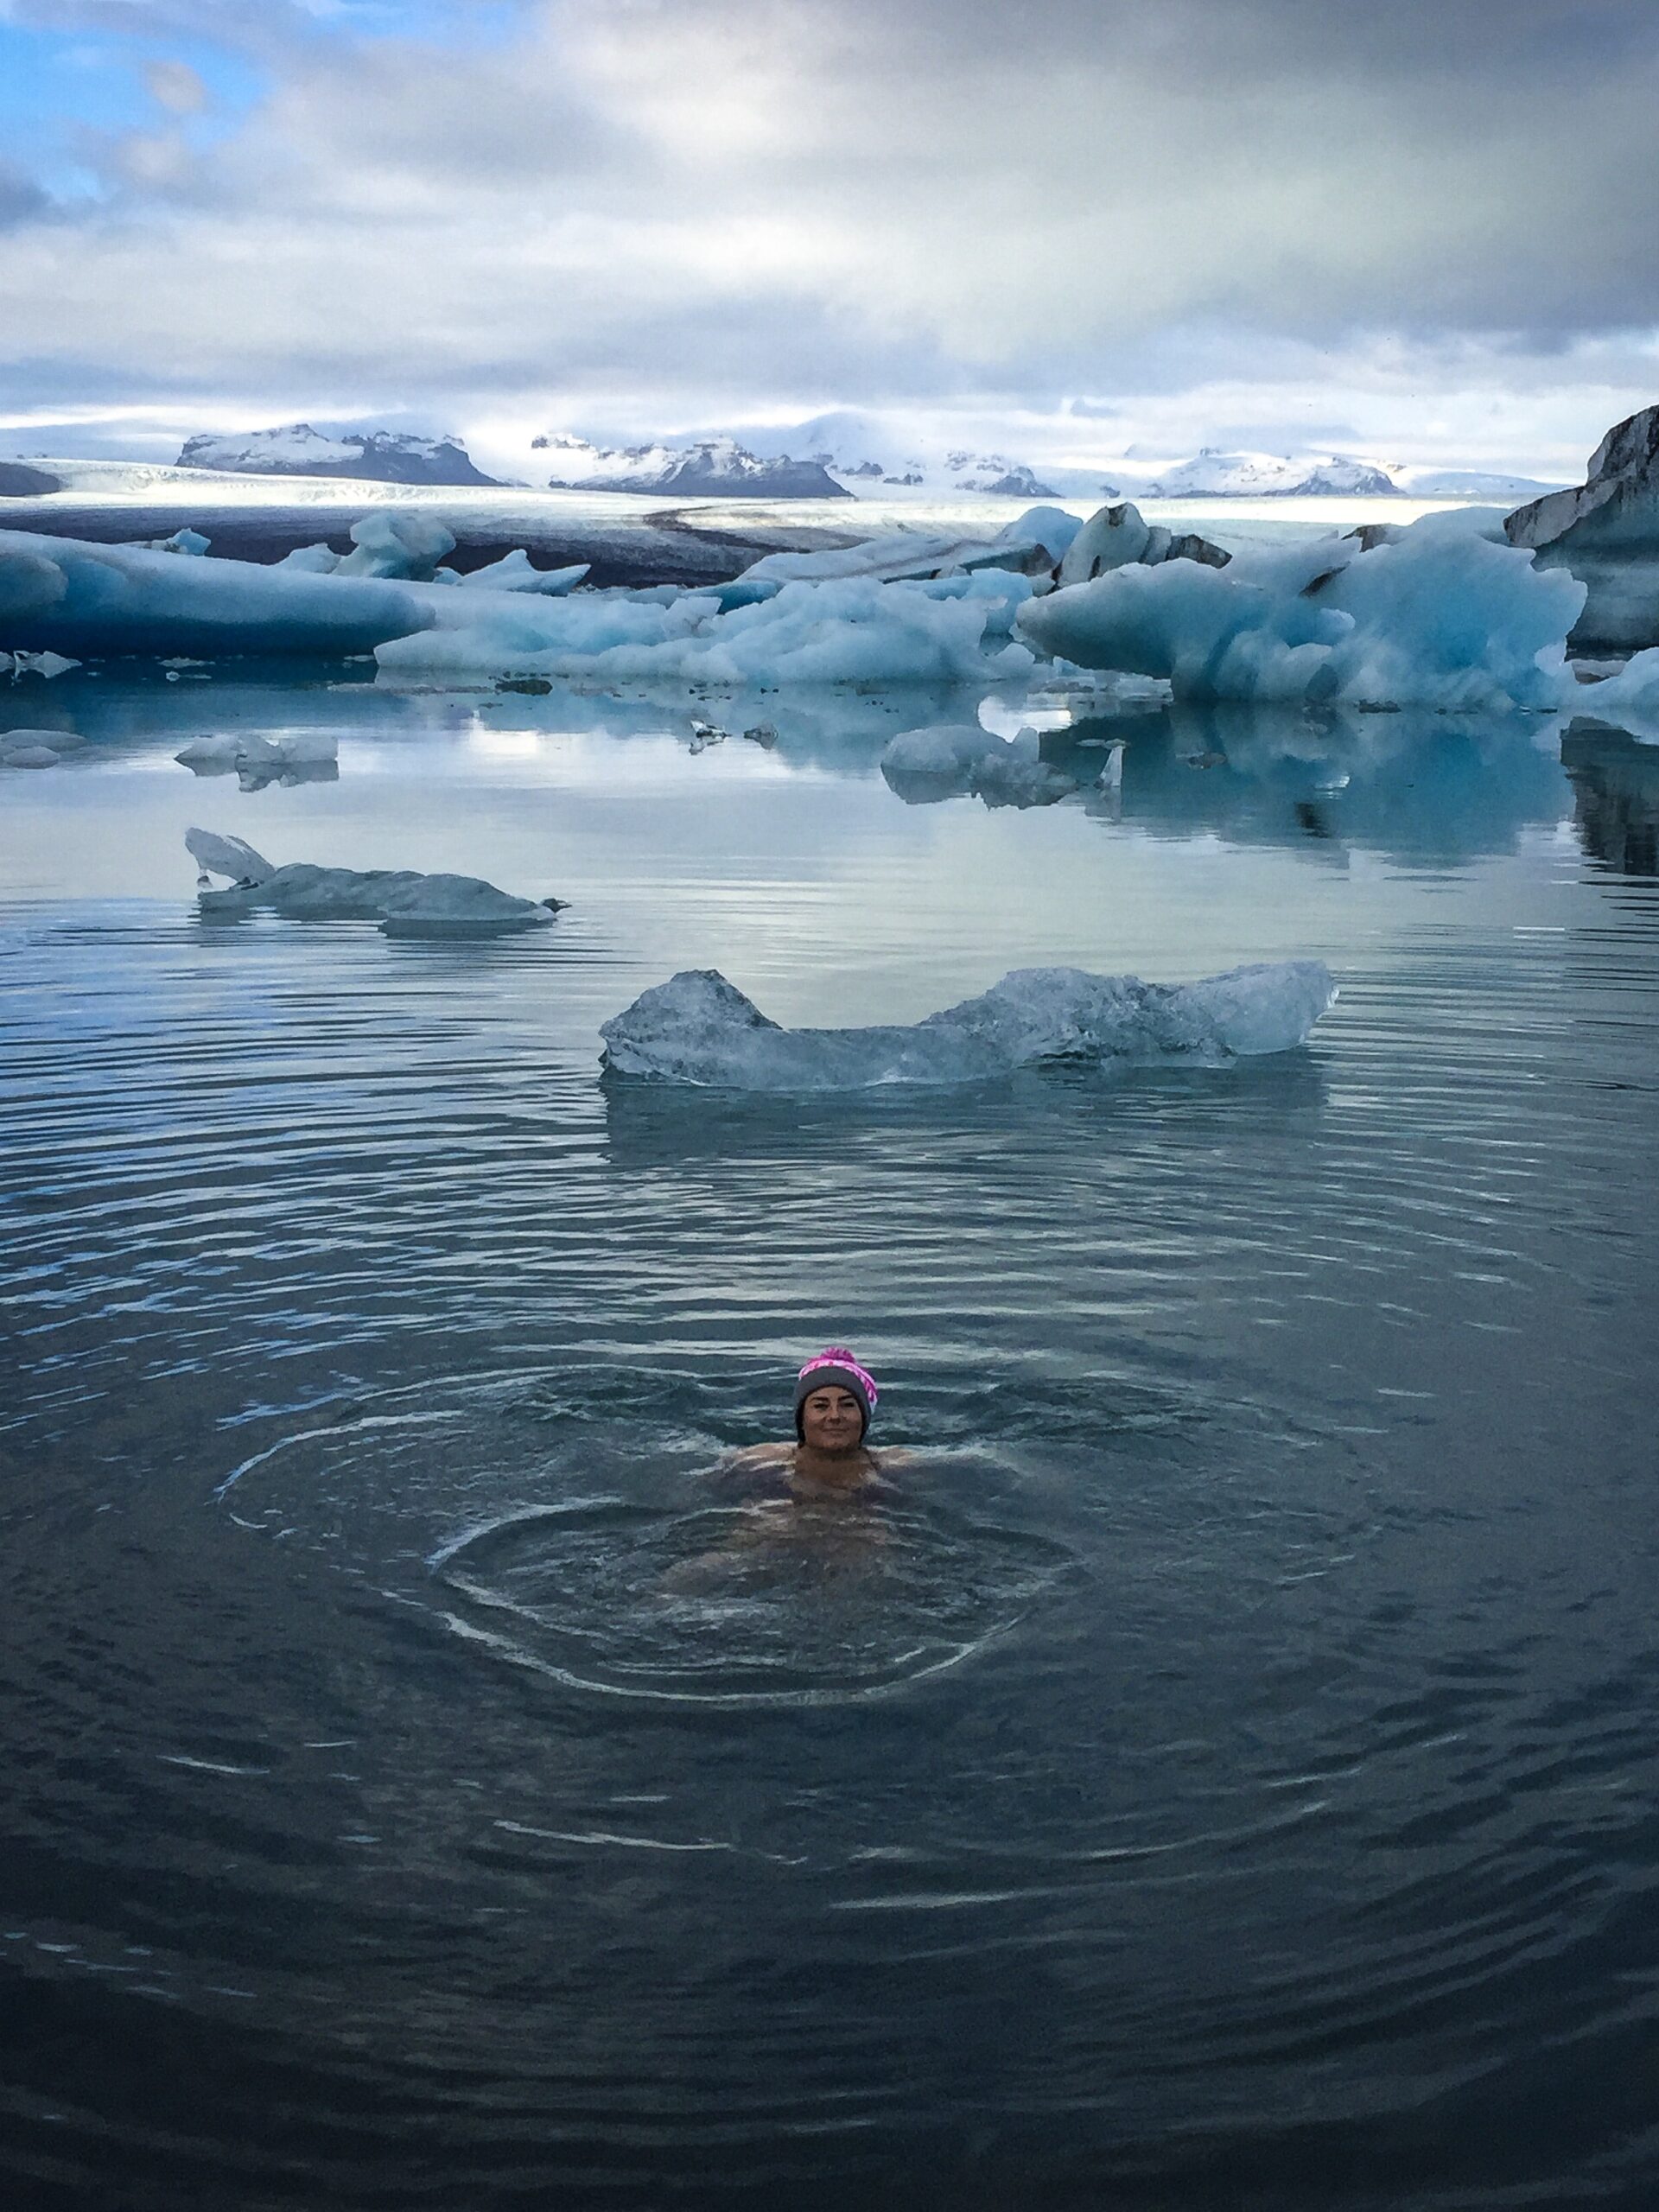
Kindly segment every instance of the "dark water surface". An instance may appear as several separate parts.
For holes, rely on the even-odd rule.
[[[1604,734],[1564,773],[1551,731],[1393,716],[1344,729],[1158,716],[1131,725],[1122,792],[1030,811],[901,804],[874,766],[887,734],[975,703],[766,701],[779,742],[689,752],[683,709],[190,683],[70,678],[10,714],[88,736],[60,769],[0,782],[0,1435],[5,1847],[0,1898],[0,2173],[8,2205],[100,2209],[766,2206],[1510,2208],[1651,2204],[1659,2177],[1659,1534],[1654,1508],[1659,756]],[[794,1103],[601,1085],[597,1024],[677,966],[715,964],[784,1020],[909,1020],[1041,960],[1177,980],[1293,953],[1326,957],[1343,994],[1305,1052],[1224,1071],[1032,1075],[979,1090]],[[456,868],[574,902],[552,929],[494,944],[390,942],[363,925],[198,924],[182,830],[233,830],[276,859]],[[828,1338],[852,1343],[883,1382],[879,1433],[918,1458],[872,1506],[766,1514],[708,1472],[723,1447],[783,1433],[790,1369]],[[186,737],[238,727],[338,728],[340,779],[245,792],[172,764]]]

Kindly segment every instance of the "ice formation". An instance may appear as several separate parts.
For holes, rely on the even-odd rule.
[[[604,1067],[613,1075],[761,1092],[845,1091],[899,1084],[957,1084],[993,1078],[1028,1065],[1058,1063],[1107,1067],[1175,1061],[1216,1067],[1240,1057],[1280,1052],[1301,1043],[1336,996],[1332,977],[1322,962],[1306,961],[1246,966],[1191,985],[1162,985],[1061,967],[1014,970],[986,993],[908,1026],[789,1030],[772,1021],[716,970],[689,970],[647,991],[602,1027]]]
[[[493,677],[499,672],[630,682],[695,681],[719,684],[944,683],[1021,675],[1033,666],[1033,654],[1011,637],[1014,611],[1032,588],[1026,577],[1001,571],[889,584],[858,575],[824,583],[791,582],[761,601],[725,609],[714,594],[678,593],[667,602],[622,594],[593,594],[558,601],[453,593],[429,628],[381,646],[375,658],[387,674],[407,677]]]
[[[81,748],[86,741],[77,734],[55,729],[16,728],[0,733],[0,766],[26,769],[42,769],[57,765],[65,753]]]
[[[1065,531],[1052,518],[1062,516],[1058,509],[1041,508],[1031,510],[994,537],[938,535],[901,529],[850,545],[768,554],[743,570],[744,584],[775,586],[789,582],[827,582],[857,577],[884,582],[914,582],[987,569],[1022,573],[1032,568],[1052,569],[1081,524],[1067,515],[1061,519],[1072,527]]]
[[[349,533],[353,543],[353,552],[340,559],[332,573],[338,576],[367,576],[390,580],[432,582],[439,562],[456,546],[454,534],[437,518],[418,512],[388,511],[374,511],[352,524]]]
[[[180,558],[176,555],[8,531],[0,534],[0,638],[78,655],[274,653],[348,654],[366,652],[380,643],[435,620],[435,607],[459,595],[446,587],[393,582],[367,576],[311,574],[230,560]]]
[[[79,661],[51,651],[29,651],[21,649],[10,652],[0,652],[0,675],[10,674],[14,681],[26,675],[35,674],[48,680],[70,671],[80,664]]]
[[[358,518],[351,555],[302,547],[277,567],[11,532],[0,533],[0,639],[17,647],[13,668],[41,664],[39,649],[86,654],[374,653],[386,678],[408,683],[688,683],[717,686],[995,683],[1029,673],[1037,650],[1071,666],[1169,681],[1178,698],[1453,709],[1553,709],[1571,700],[1564,642],[1585,597],[1583,584],[1501,541],[1502,516],[1474,513],[1227,555],[1198,538],[1176,538],[1120,503],[1080,525],[1057,508],[1031,509],[993,539],[933,538],[904,531],[835,550],[767,556],[736,579],[711,588],[579,590],[580,566],[540,574],[520,555],[463,577],[442,565],[452,534],[430,515],[388,511]]]
[[[1153,566],[1177,560],[1196,561],[1211,568],[1226,567],[1230,557],[1224,550],[1194,533],[1174,535],[1163,526],[1147,524],[1133,504],[1123,503],[1102,508],[1071,537],[1058,563],[1055,579],[1061,588],[1088,582],[1101,575],[1129,564]]]
[[[442,873],[334,868],[301,863],[277,868],[240,839],[193,827],[185,840],[204,877],[217,874],[232,879],[227,890],[198,889],[198,906],[204,920],[234,920],[262,909],[299,920],[374,919],[388,937],[501,935],[547,924],[566,902],[550,899],[537,902],[505,893],[482,880]]]
[[[253,734],[207,735],[193,741],[173,757],[200,777],[237,773],[245,790],[257,791],[275,781],[289,787],[300,783],[334,780],[338,775],[336,736],[327,732],[292,732],[268,738]]]
[[[1566,696],[1565,639],[1583,601],[1584,588],[1564,573],[1535,570],[1529,553],[1489,542],[1478,514],[1450,528],[1445,517],[1413,525],[1368,550],[1354,538],[1330,538],[1236,556],[1224,570],[1179,560],[1153,567],[1128,564],[1022,607],[1019,631],[1042,652],[1087,666],[1134,671],[1169,679],[1177,697],[1348,703],[1375,708],[1421,704],[1443,709],[1551,709]]]
[[[1578,702],[1593,709],[1598,715],[1629,715],[1650,722],[1659,718],[1659,646],[1637,652],[1616,671],[1582,689]],[[1653,741],[1644,731],[1633,732],[1644,741]]]
[[[1045,756],[1042,740],[1036,729],[1022,728],[1010,741],[996,737],[977,724],[950,724],[918,728],[898,734],[885,748],[879,766],[890,787],[910,804],[926,803],[961,794],[975,794],[988,805],[1027,808],[1052,804],[1108,779],[1121,765],[1121,753],[1115,747],[1094,750],[1081,761],[1065,763]]]
[[[458,576],[457,581],[465,587],[532,594],[556,597],[566,595],[591,572],[586,563],[546,570],[535,569],[524,548],[517,548],[499,560]]]

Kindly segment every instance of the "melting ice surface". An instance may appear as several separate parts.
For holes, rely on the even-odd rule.
[[[758,1091],[847,1091],[886,1085],[970,1084],[1046,1061],[1102,1067],[1178,1061],[1205,1065],[1285,1051],[1301,1042],[1336,996],[1331,976],[1322,962],[1258,963],[1184,987],[1146,983],[1133,976],[1105,977],[1065,967],[1014,970],[987,992],[908,1026],[788,1030],[770,1020],[741,993],[715,971],[686,971],[642,994],[629,1008],[602,1026],[606,1067],[614,1074]]]

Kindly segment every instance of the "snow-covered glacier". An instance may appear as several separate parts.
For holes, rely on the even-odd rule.
[[[949,1085],[987,1080],[1031,1065],[1063,1063],[1105,1068],[1172,1062],[1219,1067],[1237,1058],[1276,1053],[1300,1045],[1337,995],[1328,968],[1312,960],[1245,966],[1193,984],[1165,985],[1057,966],[1012,971],[989,990],[911,1025],[788,1029],[772,1021],[717,970],[683,970],[601,1026],[604,1068],[614,1076],[768,1093],[855,1091],[896,1084]]]

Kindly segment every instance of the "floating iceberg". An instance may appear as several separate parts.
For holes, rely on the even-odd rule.
[[[1195,533],[1173,534],[1162,525],[1147,524],[1133,504],[1124,503],[1103,507],[1070,538],[1058,565],[1056,582],[1063,588],[1086,582],[1129,564],[1153,566],[1173,561],[1194,561],[1214,569],[1228,566],[1230,557],[1226,551]]]
[[[1338,702],[1383,709],[1414,704],[1449,710],[1557,708],[1572,682],[1565,669],[1565,639],[1583,602],[1584,587],[1563,572],[1536,570],[1529,553],[1489,542],[1486,518],[1474,514],[1449,529],[1441,517],[1409,527],[1369,548],[1349,537],[1239,555],[1221,570],[1190,560],[1128,564],[1021,607],[1018,629],[1042,652],[1086,666],[1125,670],[1168,678],[1178,698]]]
[[[397,677],[493,677],[503,673],[646,683],[690,681],[723,685],[799,683],[933,683],[1011,677],[1029,671],[1034,657],[1011,636],[1015,612],[1032,590],[1027,577],[999,570],[933,580],[887,582],[861,575],[818,583],[791,582],[760,602],[726,608],[714,594],[682,593],[667,601],[605,592],[550,601],[521,594],[449,594],[429,628],[380,646],[375,657],[384,672]]]
[[[187,832],[186,845],[205,875],[231,876],[228,890],[199,889],[198,906],[204,920],[235,920],[263,909],[295,920],[375,920],[386,936],[478,936],[503,934],[546,925],[567,902],[552,899],[533,901],[505,893],[481,880],[442,873],[333,868],[305,864],[276,867],[241,839],[194,828]]]
[[[253,734],[208,735],[193,741],[173,757],[200,778],[236,772],[245,791],[259,791],[275,781],[287,787],[304,783],[337,780],[337,737],[327,732],[296,732],[267,738]]]
[[[589,574],[589,564],[583,563],[545,570],[535,569],[525,549],[518,548],[494,562],[457,576],[461,586],[556,597],[567,594]]]
[[[25,769],[43,769],[57,765],[65,753],[81,748],[86,741],[77,734],[53,729],[16,728],[0,733],[0,766]]]
[[[232,654],[332,656],[367,653],[378,645],[442,623],[489,631],[489,609],[538,604],[546,591],[568,591],[586,572],[580,565],[547,573],[515,563],[493,584],[485,573],[471,590],[433,580],[435,562],[455,541],[431,517],[376,515],[353,525],[357,550],[341,559],[324,545],[303,548],[273,567],[231,559],[188,558],[149,547],[108,545],[10,531],[0,534],[0,638],[48,651],[14,652],[13,672],[54,673],[75,664],[56,649],[72,645],[78,655],[219,656]]]
[[[1173,1061],[1216,1067],[1235,1058],[1282,1052],[1301,1043],[1337,995],[1323,963],[1306,961],[1246,966],[1198,983],[1172,987],[1060,967],[1014,970],[984,994],[908,1026],[788,1030],[772,1021],[716,970],[683,971],[644,994],[602,1027],[605,1070],[616,1076],[772,1093],[845,1091],[899,1084],[954,1084],[986,1080],[1031,1065],[1060,1063],[1108,1067]]]
[[[346,654],[369,652],[377,644],[434,621],[437,606],[458,594],[441,586],[392,582],[365,575],[342,576],[56,538],[10,531],[0,534],[0,638],[79,655]]]

